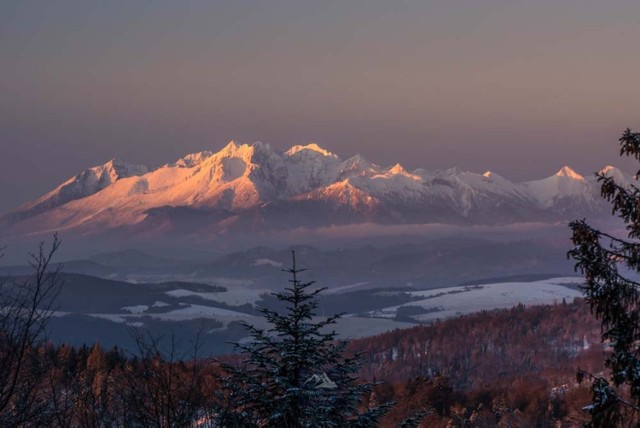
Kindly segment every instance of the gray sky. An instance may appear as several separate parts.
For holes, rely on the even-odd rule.
[[[585,175],[608,163],[635,172],[634,164],[618,160],[617,138],[625,127],[640,128],[640,58],[638,54],[640,3],[636,0],[582,0],[302,1],[298,0],[172,1],[26,1],[0,2],[0,209],[1,213],[40,195],[89,166],[100,164],[114,157],[155,166],[195,151],[222,148],[230,139],[249,143],[259,140],[281,149],[313,141],[345,158],[359,152],[382,166],[400,162],[407,167],[445,168],[455,166],[479,172],[489,169],[516,181],[548,176],[566,163]]]

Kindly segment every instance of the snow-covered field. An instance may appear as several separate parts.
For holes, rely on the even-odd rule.
[[[254,318],[253,316],[232,310],[207,306],[192,304],[187,304],[184,307],[160,314],[153,314],[154,317],[167,320],[186,320],[200,318],[233,318],[237,320]]]
[[[406,328],[414,325],[405,313],[403,318],[396,319],[398,308],[411,306],[414,312],[409,315],[414,321],[425,322],[458,316],[480,311],[512,307],[519,304],[532,305],[560,303],[564,299],[570,301],[583,295],[577,287],[582,284],[582,279],[575,277],[558,277],[534,282],[508,282],[443,288],[409,292],[416,300],[405,304],[368,312],[366,317],[351,315],[344,316],[333,327],[343,339],[356,338],[374,335],[399,328]],[[122,307],[120,313],[100,314],[88,314],[96,317],[130,325],[140,325],[140,321],[146,316],[160,320],[177,322],[206,318],[218,320],[226,327],[229,323],[242,321],[263,328],[268,327],[263,317],[236,311],[231,308],[216,308],[206,304],[180,303],[178,307],[163,312],[151,311],[151,307],[169,306],[163,302],[157,301],[151,304]],[[181,289],[172,290],[166,294],[175,297],[189,297],[198,296],[211,301],[225,302],[231,304],[255,303],[264,290],[257,290],[242,286],[229,288],[227,292],[202,293]],[[424,308],[425,313],[416,313],[416,307]],[[345,287],[345,292],[351,287]]]
[[[424,297],[424,299],[398,306],[393,306],[377,311],[370,312],[370,316],[385,318],[394,318],[397,310],[401,306],[417,306],[432,310],[432,312],[412,316],[415,320],[424,321],[446,318],[487,310],[512,307],[519,304],[533,305],[559,303],[564,299],[571,301],[576,297],[581,297],[582,293],[575,288],[584,282],[581,278],[571,277],[560,277],[532,282],[511,282],[444,288],[413,292],[409,293],[415,296]]]
[[[238,306],[248,303],[253,304],[259,300],[261,294],[270,293],[272,290],[262,289],[255,289],[242,286],[228,287],[228,290],[223,292],[198,292],[182,289],[177,289],[166,292],[166,294],[175,297],[181,297],[196,296],[205,299],[225,303],[229,305]]]
[[[185,321],[206,318],[214,319],[223,323],[225,326],[232,321],[243,321],[251,323],[259,323],[263,319],[251,315],[222,308],[218,308],[200,305],[189,304],[185,304],[181,308],[162,313],[148,313],[139,310],[133,313],[129,308],[123,308],[127,313],[107,314],[87,314],[94,317],[108,320],[120,323],[125,322],[130,325],[134,323],[143,316],[147,316],[153,318],[166,321]],[[60,313],[57,315],[64,315],[64,313]]]

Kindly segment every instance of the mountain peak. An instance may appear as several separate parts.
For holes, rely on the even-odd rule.
[[[221,151],[235,151],[238,147],[238,145],[235,140],[230,140],[222,149]]]
[[[232,140],[216,154],[223,156],[238,157],[242,157],[248,153],[252,153],[256,151],[271,151],[271,147],[268,143],[264,143],[260,141],[257,141],[252,144],[245,144],[247,143],[240,144],[233,140]]]
[[[143,165],[135,165],[126,163],[116,158],[114,158],[103,164],[91,167],[70,178],[51,191],[37,199],[22,205],[16,212],[20,213],[17,218],[27,218],[38,214],[42,212],[65,204],[72,201],[92,195],[113,184],[120,179],[136,176],[142,176],[148,172],[148,168]]]
[[[121,160],[118,158],[112,158],[112,159],[105,163],[104,166],[115,166],[124,165],[125,163]]]
[[[356,172],[360,173],[371,170],[374,165],[360,154],[356,154],[342,162],[342,172]]]
[[[563,177],[570,178],[576,180],[584,180],[583,176],[577,173],[568,166],[563,166],[555,175],[559,177]]]
[[[213,155],[213,152],[209,151],[202,151],[200,152],[192,153],[185,156],[179,159],[174,163],[168,166],[184,167],[189,168],[199,164],[205,160]]]
[[[499,182],[508,183],[509,181],[502,176],[492,171],[488,170],[482,174],[482,176],[486,181],[493,182]]]
[[[395,165],[388,169],[388,172],[392,174],[408,174],[404,167],[399,163],[396,163]]]
[[[619,169],[610,165],[607,165],[598,172],[602,175],[613,178],[616,183],[620,185],[626,186],[630,183],[629,178]]]
[[[605,175],[609,175],[613,176],[622,175],[621,171],[617,168],[610,165],[608,165],[599,170],[599,173]]]
[[[221,150],[216,153],[217,156],[222,157],[233,157],[237,156],[237,152],[241,149],[244,149],[250,147],[245,144],[239,145],[232,139],[228,144],[224,146]]]
[[[306,145],[294,145],[284,153],[291,156],[299,152],[306,150],[319,153],[327,157],[337,157],[336,155],[322,148],[315,143],[311,143]]]
[[[93,167],[76,176],[76,180],[88,174],[97,176],[101,180],[107,180],[107,185],[121,178],[125,178],[133,176],[139,176],[148,172],[148,168],[143,165],[139,165],[129,164],[117,158],[113,158],[105,164]],[[108,180],[105,176],[109,176]]]

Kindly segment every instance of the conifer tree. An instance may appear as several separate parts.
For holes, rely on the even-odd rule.
[[[347,342],[337,340],[337,332],[327,330],[342,315],[334,315],[317,321],[314,317],[318,302],[318,296],[325,288],[311,290],[312,282],[301,283],[298,275],[305,270],[296,268],[295,253],[292,253],[292,268],[282,269],[291,275],[290,284],[283,292],[273,293],[279,301],[285,303],[287,307],[282,313],[264,308],[260,310],[270,327],[266,329],[245,325],[251,337],[250,344],[234,344],[244,359],[240,364],[221,363],[227,375],[223,380],[224,398],[215,412],[216,421],[223,426],[337,427],[350,426],[375,426],[377,420],[388,410],[389,404],[370,408],[362,402],[373,385],[357,382],[358,356],[351,358],[345,357],[344,353]]]
[[[570,223],[574,248],[567,254],[576,260],[576,269],[585,275],[584,293],[592,312],[601,320],[603,341],[608,341],[610,349],[605,364],[610,373],[606,378],[579,371],[578,380],[588,376],[592,381],[593,404],[587,407],[592,415],[591,426],[616,426],[629,423],[637,426],[639,419],[640,399],[640,241],[640,189],[635,185],[625,186],[603,173],[596,174],[601,187],[601,196],[612,204],[612,213],[620,218],[626,226],[627,238],[619,238],[588,225],[585,220],[577,220]],[[620,154],[640,160],[640,134],[626,129],[620,138]]]

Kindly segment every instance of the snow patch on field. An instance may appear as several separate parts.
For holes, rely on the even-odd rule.
[[[89,316],[96,318],[103,319],[116,323],[123,323],[127,322],[127,315],[119,314],[86,314]]]
[[[284,265],[281,263],[267,258],[263,258],[261,259],[257,259],[253,264],[253,266],[262,266],[267,265],[275,267],[281,267]]]
[[[487,310],[509,308],[521,304],[529,306],[534,305],[559,303],[564,299],[571,301],[577,297],[582,297],[582,293],[574,287],[583,283],[581,279],[573,277],[563,277],[531,282],[513,282],[486,284],[475,286],[462,286],[410,292],[411,295],[425,298],[404,305],[389,307],[381,310],[369,312],[371,316],[389,318],[395,317],[397,309],[401,306],[419,306],[429,309],[439,308],[438,310],[423,314],[413,316],[416,320],[425,321],[452,317]]]
[[[199,305],[188,305],[182,308],[173,310],[163,314],[158,314],[157,317],[167,319],[189,319],[207,317],[218,318],[219,316],[234,317],[243,319],[254,318],[250,315],[226,309]]]
[[[340,293],[364,286],[368,284],[368,282],[359,282],[357,283],[348,285],[329,289],[325,291],[328,294],[333,294]]]
[[[133,314],[137,314],[142,313],[148,310],[150,306],[146,305],[137,305],[133,306],[126,306],[121,308],[122,310]]]
[[[244,321],[258,326],[265,327],[266,323],[262,317],[255,317],[251,315],[226,309],[203,306],[199,305],[181,304],[181,308],[163,313],[148,313],[108,314],[86,314],[93,317],[108,320],[117,323],[125,323],[129,325],[138,322],[141,317],[149,317],[165,321],[187,321],[202,318],[209,318],[222,322],[225,326],[232,322]]]
[[[369,312],[365,317],[346,315],[328,330],[335,329],[341,338],[346,339],[364,337],[378,334],[398,328],[406,328],[416,324],[395,319],[398,308],[404,306],[418,306],[426,309],[425,313],[411,316],[414,320],[428,322],[437,319],[443,319],[481,311],[512,307],[519,304],[533,305],[559,303],[564,299],[570,301],[583,295],[577,287],[583,283],[582,278],[572,277],[559,277],[539,281],[527,282],[512,282],[452,287],[406,292],[417,299],[399,306],[393,306]],[[264,317],[235,311],[231,308],[219,308],[206,306],[206,302],[199,304],[180,302],[177,308],[157,299],[152,305],[134,305],[121,307],[121,313],[111,314],[86,314],[97,318],[133,325],[148,316],[159,320],[180,322],[203,318],[214,319],[221,322],[225,329],[231,322],[245,322],[260,328],[268,328]],[[252,304],[260,299],[260,295],[270,291],[253,289],[246,287],[235,287],[223,292],[198,292],[182,289],[168,291],[165,295],[177,298],[197,296],[204,299],[226,303],[230,305]],[[356,283],[329,292],[341,292],[366,287],[366,283]],[[172,309],[161,313],[148,313],[149,307]]]
[[[231,288],[224,292],[198,292],[182,289],[177,289],[168,291],[164,294],[177,298],[195,296],[208,300],[225,303],[231,306],[237,306],[249,303],[252,304],[260,300],[260,295],[271,291],[264,289],[253,289],[242,287],[234,287],[236,288]]]
[[[188,290],[182,289],[175,289],[173,290],[168,291],[164,294],[170,295],[169,296],[178,298],[191,296],[194,295],[203,294],[205,293],[199,293]]]
[[[155,301],[151,306],[152,307],[157,307],[155,308],[164,307],[170,306],[169,304],[161,301]]]
[[[144,323],[139,321],[135,321],[133,322],[127,322],[126,324],[129,326],[133,327],[140,328],[144,327]]]

